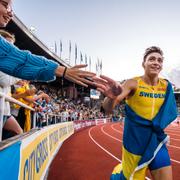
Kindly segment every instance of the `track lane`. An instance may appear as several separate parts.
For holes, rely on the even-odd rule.
[[[86,129],[74,134],[64,142],[57,155],[53,161],[50,167],[48,176],[48,180],[102,180],[109,180],[110,175],[114,166],[118,163],[118,161],[112,158],[106,153],[99,148],[91,139],[88,132],[90,128]]]
[[[114,124],[110,124],[95,126],[79,132],[75,134],[65,141],[63,145],[60,149],[57,156],[53,162],[50,168],[50,172],[48,178],[48,180],[54,179],[59,180],[57,179],[66,180],[79,180],[83,179],[90,180],[97,180],[101,179],[105,180],[108,179],[112,171],[113,167],[121,161],[121,157],[122,135],[123,128],[122,124],[118,123]],[[174,180],[180,179],[179,173],[180,169],[180,164],[176,162],[177,156],[177,152],[179,155],[179,149],[170,147],[168,147],[171,157],[175,156],[176,158],[172,163],[173,174],[174,176]],[[171,139],[171,143],[175,144],[176,140]],[[102,148],[100,148],[97,144],[98,143]],[[58,169],[57,171],[57,167],[61,167]]]

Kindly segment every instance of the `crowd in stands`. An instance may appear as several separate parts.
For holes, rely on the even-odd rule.
[[[12,78],[11,76],[33,81],[38,81],[45,82],[54,81],[58,77],[62,77],[72,82],[88,88],[88,85],[93,85],[92,78],[97,74],[82,69],[88,66],[85,64],[76,65],[72,67],[66,67],[58,63],[51,59],[47,59],[46,57],[33,54],[27,50],[21,50],[13,44],[15,39],[15,37],[10,34],[5,33],[5,30],[0,36],[0,55],[1,60],[0,67],[0,71],[7,74],[2,75],[8,79],[1,84],[1,93],[8,94],[9,89],[12,84]],[[18,110],[18,115],[15,117],[18,118],[21,111],[23,116],[25,116],[25,122],[22,123],[20,127],[13,115],[10,114],[9,108],[9,104],[5,103],[8,108],[8,112],[4,112],[5,108],[1,109],[1,120],[0,127],[1,127],[0,131],[2,131],[2,126],[8,130],[12,130],[16,134],[20,134],[24,131],[28,131],[31,126],[31,113],[26,109],[24,110],[20,108]],[[5,28],[12,19],[14,14],[12,7],[12,0],[8,0],[4,1],[0,1],[0,28]],[[38,101],[38,98],[33,99],[36,93],[35,94],[34,90],[27,86],[30,89],[22,88],[20,93],[14,93],[14,96],[20,96],[15,98],[21,99],[29,104],[34,104],[34,101]],[[44,98],[47,100],[48,95],[43,93]],[[15,87],[15,91],[19,91]],[[6,77],[5,75],[11,75]],[[30,97],[24,97],[25,95]],[[1,135],[0,138],[1,141]]]
[[[30,84],[30,81],[15,78],[4,73],[0,72],[1,73],[0,80],[0,91],[11,96],[21,102],[35,109],[36,115],[36,127],[41,127],[50,124],[55,123],[55,117],[57,122],[61,122],[79,120],[86,120],[100,118],[104,116],[104,113],[100,112],[100,109],[96,107],[90,107],[84,103],[82,99],[70,100],[72,99],[65,98],[61,96],[61,90],[54,88],[56,87],[51,87],[44,85],[35,87],[33,84]],[[12,136],[16,134],[20,134],[24,132],[28,132],[33,126],[32,112],[29,110],[16,104],[9,104],[9,102],[6,102],[5,111],[9,108],[8,113],[4,112],[4,125],[3,138],[5,139]],[[8,35],[9,38],[15,37],[1,29],[0,34],[3,35]]]
[[[35,109],[36,115],[36,127],[42,127],[47,125],[52,124],[59,122],[71,121],[78,120],[85,120],[101,118],[104,116],[104,112],[100,112],[100,108],[96,106],[90,107],[80,99],[74,99],[76,100],[66,98],[62,98],[60,94],[61,94],[60,90],[54,87],[50,87],[45,85],[35,87],[35,85],[31,84],[30,81],[24,80],[18,80],[11,88],[11,93],[14,98]],[[17,121],[24,132],[29,131],[33,126],[33,118],[31,111],[20,106],[15,104],[11,104],[11,114]],[[19,134],[21,133],[16,133]]]
[[[37,122],[36,121],[35,125],[39,127],[50,124],[54,123],[55,115],[57,115],[57,120],[61,122],[66,121],[75,120],[94,119],[103,115],[97,110],[93,108],[92,109],[87,106],[80,100],[73,100],[65,99],[60,96],[60,91],[56,91],[52,88],[46,87],[42,90],[38,89],[33,85],[29,81],[16,78],[5,73],[6,69],[10,70],[11,68],[5,68],[5,63],[4,65],[3,72],[0,71],[0,92],[9,95],[21,102],[35,109]],[[27,109],[16,104],[10,104],[9,102],[5,102],[5,108],[0,107],[3,114],[3,132],[12,132],[14,136],[14,134],[21,134],[30,130],[34,125],[34,121],[32,119],[32,114],[31,110]],[[60,70],[64,69],[64,71],[60,76],[66,77],[70,80],[76,82],[76,78],[78,78],[77,83],[84,86],[88,86],[85,84],[91,82],[83,77],[89,77],[94,76],[94,73],[79,70],[87,65],[78,65],[71,68],[61,68],[59,65]],[[0,29],[0,34],[1,40],[5,43],[10,42],[6,45],[14,44],[15,40],[15,36],[7,31]],[[41,59],[42,63],[46,62],[45,65],[51,61],[47,61],[43,57],[37,56],[31,56],[29,60],[23,59],[27,62],[22,65],[25,69],[25,64],[28,62],[32,63],[33,58],[37,61]],[[43,67],[37,66],[32,64],[32,69],[29,67],[25,73],[21,73],[20,77],[22,77],[26,79],[26,75],[30,74],[30,69],[33,76],[32,71],[38,67],[40,68],[40,72],[44,71]],[[78,73],[81,73],[81,76],[79,80]],[[50,121],[47,115],[51,116]],[[27,52],[23,51],[22,50],[22,54]],[[19,59],[15,61],[18,63]],[[48,118],[49,122],[46,122]],[[70,73],[71,69],[73,71]],[[40,75],[37,74],[39,78]],[[54,80],[54,75],[52,77]],[[47,69],[51,67],[49,66]],[[34,79],[36,79],[34,75]],[[28,58],[29,56],[25,57]]]

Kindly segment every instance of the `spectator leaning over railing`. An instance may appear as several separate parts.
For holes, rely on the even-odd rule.
[[[88,65],[77,65],[71,68],[64,67],[59,65],[53,61],[51,60],[46,59],[45,57],[39,56],[32,54],[28,51],[23,51],[18,49],[18,48],[7,41],[1,36],[0,37],[0,70],[10,75],[18,77],[23,79],[41,81],[50,81],[55,80],[55,76],[64,77],[69,80],[84,86],[87,86],[87,84],[92,84],[92,82],[85,78],[90,78],[94,76],[95,74],[91,72],[81,70],[81,68],[83,68],[87,66]],[[12,19],[13,15],[12,4],[12,0],[0,0],[0,27],[5,27],[10,20]]]
[[[38,91],[35,97],[36,103],[35,108],[37,113],[37,117],[36,126],[38,127],[42,127],[44,123],[45,125],[46,121],[46,106],[49,101],[50,101],[50,97],[47,94],[40,90],[41,91]]]
[[[5,102],[4,113],[3,121],[4,125],[4,129],[10,131],[14,132],[15,134],[19,134],[23,133],[23,132],[21,128],[16,120],[10,113],[10,105],[8,101]],[[11,91],[11,85],[15,84],[19,79],[6,74],[0,71],[0,92],[3,92],[5,94],[10,95]],[[0,35],[4,37],[7,40],[12,43],[16,42],[15,41],[15,36],[3,30],[0,30]],[[7,136],[7,135],[8,134],[4,135]],[[1,105],[0,107],[1,109]]]
[[[12,95],[14,98],[23,103],[31,107],[33,107],[35,101],[34,96],[36,92],[37,91],[35,87],[30,88],[29,81],[25,80],[21,80],[21,81],[17,83],[19,83],[19,85],[15,90],[15,91]],[[17,117],[17,119],[21,127],[24,131],[25,132],[29,131],[31,128],[31,110],[25,108],[18,105],[14,104],[14,108],[18,109],[19,111]]]

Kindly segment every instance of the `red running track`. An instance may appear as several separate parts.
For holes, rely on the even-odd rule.
[[[48,176],[48,180],[108,180],[115,165],[121,162],[121,155],[122,137],[123,125],[118,123],[110,123],[102,125],[94,126],[90,128],[86,129],[74,134],[64,142],[57,155],[53,161],[50,167]],[[168,148],[171,158],[172,165],[173,171],[173,180],[180,180],[180,173],[179,175],[180,168],[180,127],[175,127],[171,126],[166,129],[167,134],[170,135],[170,144]],[[151,179],[148,172],[146,179]]]

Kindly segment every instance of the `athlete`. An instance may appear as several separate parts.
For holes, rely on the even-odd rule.
[[[124,127],[122,154],[122,163],[115,167],[111,177],[112,180],[117,179],[139,179],[137,180],[145,179],[146,171],[148,167],[154,180],[172,180],[172,171],[171,164],[167,148],[166,149],[167,136],[163,130],[166,126],[176,118],[176,104],[171,84],[166,79],[159,78],[159,74],[163,66],[163,52],[159,47],[153,46],[147,49],[146,49],[143,60],[142,65],[144,69],[144,75],[133,78],[126,81],[121,85],[108,77],[104,76],[96,77],[93,78],[96,84],[98,90],[102,92],[106,97],[103,104],[104,109],[109,113],[111,113],[113,109],[118,103],[124,99],[126,100],[126,105],[125,109],[126,115]]]

